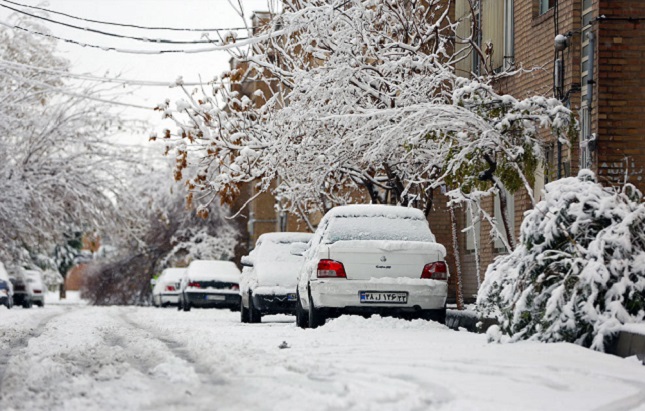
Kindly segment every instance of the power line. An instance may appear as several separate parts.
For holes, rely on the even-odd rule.
[[[138,104],[125,103],[82,94],[76,93],[58,88],[52,86],[46,83],[13,75],[3,71],[0,75],[13,78],[18,81],[46,88],[55,93],[75,97],[109,104],[133,108],[141,109],[150,111],[155,109],[157,107],[137,105]]]
[[[65,77],[98,82],[113,83],[136,86],[150,86],[169,87],[169,88],[181,86],[198,86],[216,84],[213,82],[185,82],[178,80],[171,82],[150,81],[118,78],[100,77],[87,74],[78,74],[72,73],[62,70],[51,69],[4,60],[0,59],[0,65],[7,65],[13,69],[25,71],[40,71],[40,72],[56,74]]]
[[[0,7],[2,7],[27,16],[78,30],[94,33],[117,38],[129,39],[139,41],[150,43],[169,44],[208,44],[219,43],[221,40],[193,40],[189,41],[185,40],[173,40],[157,38],[152,39],[150,38],[134,36],[123,35],[116,33],[108,32],[87,27],[76,26],[76,25],[66,23],[49,18],[30,13],[8,6],[4,4],[0,4]]]
[[[270,33],[258,36],[240,38],[236,40],[243,40],[241,41],[206,48],[186,49],[152,50],[141,50],[102,46],[82,42],[45,33],[19,26],[0,21],[0,25],[4,26],[11,29],[15,29],[45,37],[84,47],[99,49],[105,51],[112,51],[127,54],[153,55],[158,54],[189,54],[229,50],[249,45],[256,44],[262,41],[275,37],[282,36],[298,29],[294,28],[280,30]]]
[[[200,32],[231,31],[253,29],[253,27],[216,28],[189,28],[167,27],[142,26],[138,25],[95,20],[72,15],[46,8],[28,5],[8,0],[2,0],[7,3],[38,10],[44,11],[53,14],[64,16],[73,19],[93,23],[116,26],[148,30],[158,30],[179,31]]]

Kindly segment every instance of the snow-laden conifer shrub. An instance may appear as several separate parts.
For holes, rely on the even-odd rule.
[[[548,342],[566,341],[603,351],[608,340],[624,323],[641,322],[645,317],[645,208],[641,194],[633,185],[627,184],[621,189],[604,188],[596,182],[594,174],[584,169],[578,176],[559,180],[546,185],[545,198],[526,214],[521,227],[520,242],[516,250],[509,255],[497,258],[489,267],[478,297],[478,305],[484,313],[497,315],[500,329],[489,330],[489,336],[499,340],[534,340]]]

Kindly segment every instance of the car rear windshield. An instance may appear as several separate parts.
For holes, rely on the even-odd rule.
[[[380,240],[413,241],[435,242],[435,237],[431,232],[426,221],[418,219],[380,216],[367,216],[363,217],[357,216],[339,216],[331,220],[326,235],[326,241],[330,243],[338,241],[365,240]]]
[[[190,284],[197,283],[198,283],[200,288],[205,288],[226,289],[230,289],[234,286],[237,286],[237,284],[229,282],[211,281],[191,281]]]

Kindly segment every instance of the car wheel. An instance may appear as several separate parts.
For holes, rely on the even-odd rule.
[[[308,322],[310,328],[316,328],[325,324],[326,318],[324,314],[320,309],[316,308],[310,293],[309,296],[309,301]]]
[[[180,311],[181,311],[183,307],[183,301],[181,297],[178,300],[177,308],[179,312]]]
[[[45,305],[44,300],[40,302],[39,305],[40,308],[44,308]]]
[[[424,311],[423,316],[425,320],[433,321],[437,322],[441,324],[445,324],[446,322],[446,309],[445,307],[442,309],[432,310],[428,310]]]
[[[249,313],[249,309],[245,307],[244,306],[242,299],[240,302],[240,312],[241,322],[244,323],[248,323],[250,322]]]
[[[187,312],[191,310],[191,307],[190,302],[186,301],[184,301],[183,306],[183,311]]]
[[[308,314],[304,309],[302,306],[299,295],[297,293],[296,310],[296,325],[301,328],[305,329],[309,327],[308,318]]]
[[[261,316],[262,318],[260,311],[255,307],[254,306],[253,302],[252,295],[253,294],[249,293],[249,322],[252,323],[261,323]]]
[[[28,309],[32,307],[32,302],[26,299],[25,299],[22,304],[22,306],[24,309]]]

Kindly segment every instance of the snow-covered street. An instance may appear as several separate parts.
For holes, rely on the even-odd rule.
[[[490,410],[546,409],[577,410],[645,410],[645,369],[636,359],[622,359],[569,344],[518,343],[514,344],[487,344],[485,336],[453,331],[435,323],[381,318],[341,317],[316,330],[301,330],[289,316],[269,316],[263,324],[240,324],[239,313],[222,310],[194,310],[190,312],[142,307],[93,307],[81,305],[49,305],[42,309],[0,309],[0,402],[2,410],[214,410],[271,410],[276,409],[339,410]]]

